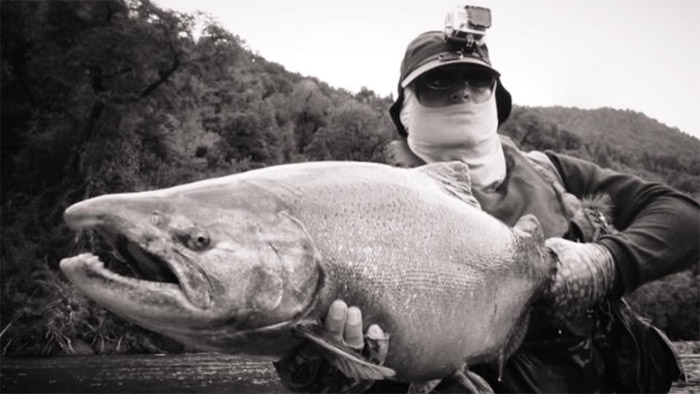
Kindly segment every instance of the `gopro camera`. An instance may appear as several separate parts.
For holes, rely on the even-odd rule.
[[[468,6],[458,8],[448,13],[445,20],[445,39],[450,42],[470,48],[474,45],[481,45],[487,29],[491,27],[491,12],[489,8],[466,5]]]

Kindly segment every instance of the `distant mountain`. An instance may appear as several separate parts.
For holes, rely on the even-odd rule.
[[[522,107],[516,106],[507,122],[501,127],[500,132],[511,137],[524,149],[533,149],[542,150],[549,149],[592,161],[602,166],[634,174],[648,180],[664,182],[696,198],[700,198],[700,140],[684,133],[675,128],[671,128],[638,112],[605,108],[590,110],[560,107]]]
[[[532,110],[542,114],[562,127],[571,131],[584,138],[599,139],[637,153],[648,152],[669,152],[693,158],[700,156],[700,140],[683,132],[676,128],[671,128],[639,112],[609,108],[604,108],[588,110],[555,106],[557,107],[533,107]]]

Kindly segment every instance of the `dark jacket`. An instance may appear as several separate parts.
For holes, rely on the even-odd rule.
[[[546,155],[567,192],[582,200],[598,194],[606,194],[612,198],[612,224],[619,232],[603,236],[597,241],[609,248],[614,256],[620,280],[618,294],[628,294],[643,284],[687,268],[700,261],[700,205],[694,200],[670,187],[657,182],[649,182],[632,175],[622,173],[600,167],[590,162],[547,150]],[[533,170],[517,168],[513,166],[532,167],[531,154],[526,161],[513,159],[524,155],[508,137],[501,137],[507,160],[507,178],[494,192],[486,194],[475,191],[475,196],[482,204],[482,208],[511,226],[525,213],[533,213],[541,220],[552,214],[565,215],[557,205],[555,192],[550,186],[541,191],[543,180]],[[410,166],[424,164],[409,149],[404,140],[399,148],[413,156]],[[560,229],[545,229],[545,236],[563,236]],[[544,204],[535,200],[547,199]]]

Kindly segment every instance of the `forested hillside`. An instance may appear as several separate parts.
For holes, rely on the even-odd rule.
[[[315,78],[292,73],[250,51],[243,40],[205,17],[163,11],[146,0],[107,0],[96,2],[52,1],[2,1],[1,6],[1,185],[1,284],[0,345],[4,354],[102,353],[180,351],[180,346],[130,325],[95,306],[66,283],[57,269],[60,259],[88,248],[111,263],[111,250],[92,234],[74,235],[62,222],[62,211],[73,202],[106,193],[152,189],[282,163],[316,160],[384,161],[383,147],[396,136],[386,111],[392,100],[365,89],[356,94],[333,88]],[[501,129],[524,148],[555,149],[667,183],[697,197],[700,190],[700,166],[692,151],[699,152],[699,141],[668,128],[640,114],[611,110],[582,111],[577,109],[516,107],[510,121]],[[677,275],[636,297],[640,308],[677,339],[698,338],[698,269]],[[666,324],[680,317],[688,324]],[[660,303],[658,293],[669,295]],[[201,34],[194,29],[203,23]]]
[[[646,179],[666,183],[697,198],[700,197],[700,140],[670,128],[638,112],[605,108],[593,110],[583,110],[575,108],[552,107],[548,108],[515,108],[508,122],[501,130],[504,134],[510,135],[525,149],[551,149],[595,162],[603,166],[635,174]]]

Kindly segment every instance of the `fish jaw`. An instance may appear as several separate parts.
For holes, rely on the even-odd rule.
[[[198,194],[204,201],[161,191],[102,196],[70,206],[64,214],[65,221],[73,230],[95,229],[114,245],[118,252],[148,274],[146,278],[132,278],[110,271],[95,255],[83,254],[62,260],[61,269],[69,280],[89,297],[113,312],[139,325],[199,349],[248,354],[268,354],[275,350],[255,348],[263,336],[269,344],[276,333],[287,332],[295,321],[304,317],[313,306],[322,283],[318,253],[301,223],[283,211],[265,212],[259,215],[241,206],[212,206],[212,201],[234,201],[225,190],[226,198],[215,195],[217,187]],[[292,343],[288,336],[280,334],[284,345]]]
[[[96,302],[107,307],[114,313],[141,326],[198,349],[262,357],[276,360],[301,341],[293,332],[294,320],[248,330],[240,330],[216,324],[219,317],[214,313],[194,307],[175,284],[146,281],[119,275],[105,268],[103,262],[89,252],[61,260],[60,266],[63,273],[87,295]]]
[[[96,256],[89,253],[84,253],[69,258],[63,259],[60,264],[61,270],[71,282],[92,299],[108,308],[119,315],[126,317],[140,324],[148,324],[152,321],[158,321],[164,324],[181,323],[182,318],[201,318],[206,316],[206,310],[198,307],[192,303],[177,284],[149,281],[120,275],[105,268],[103,262]]]

